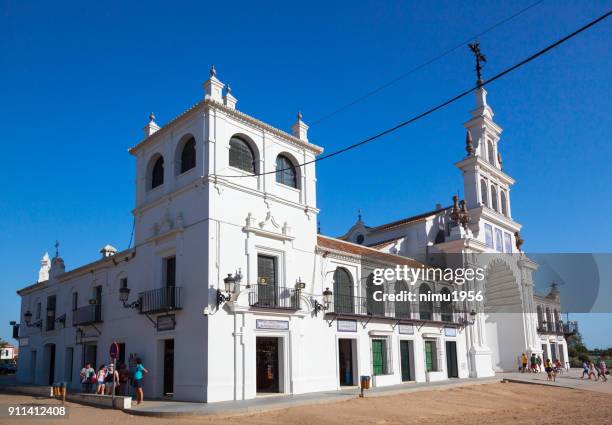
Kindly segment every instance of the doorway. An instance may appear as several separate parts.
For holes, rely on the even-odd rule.
[[[401,369],[401,373],[402,381],[412,381],[413,379],[411,369],[411,342],[407,340],[400,340],[400,353]]]
[[[557,359],[557,348],[555,343],[551,343],[550,345],[551,355],[551,360],[553,361]]]
[[[353,351],[353,340],[349,339],[338,339],[339,349],[339,380],[341,386],[351,386],[355,385],[354,382]]]
[[[174,391],[173,390],[174,363],[174,339],[164,340],[164,360],[163,383],[163,390],[164,396],[173,396]]]
[[[457,352],[456,345],[456,341],[446,341],[446,357],[448,378],[458,378]]]
[[[271,337],[256,337],[256,391],[259,393],[278,393],[280,388],[279,371],[279,338]]]
[[[55,380],[55,344],[46,344],[44,350],[46,362],[45,366],[47,373],[47,384],[52,385]]]
[[[36,383],[36,375],[37,355],[37,351],[32,349],[31,354],[30,363],[31,379],[31,383],[34,384]]]

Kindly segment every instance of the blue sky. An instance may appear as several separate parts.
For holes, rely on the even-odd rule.
[[[0,1],[0,139],[5,157],[0,175],[4,183],[0,198],[0,282],[6,293],[0,302],[0,337],[10,337],[8,322],[19,318],[19,305],[15,290],[35,281],[41,255],[59,238],[62,255],[69,269],[98,258],[98,249],[107,242],[121,249],[129,244],[134,193],[134,161],[126,149],[139,141],[149,113],[153,111],[162,125],[202,97],[201,85],[214,62],[220,79],[231,84],[240,109],[278,127],[288,129],[301,109],[308,124],[527,6],[534,1],[450,1],[276,2],[183,2],[179,5],[153,1],[131,5]],[[518,180],[511,195],[513,215],[522,225],[527,252],[610,252],[612,196],[610,105],[612,20],[607,21],[487,88],[497,122],[505,129],[500,146],[506,171]],[[432,209],[437,202],[446,204],[462,185],[460,173],[452,164],[463,156],[464,128],[474,101],[470,97],[364,148],[318,165],[318,201],[323,234],[340,235],[355,221],[359,207],[367,224],[378,224]],[[473,84],[473,61],[466,46],[362,102],[311,127],[310,140],[331,151],[375,133],[437,103]],[[547,0],[479,39],[488,60],[484,74],[490,76],[604,13],[610,3],[594,1],[572,2]],[[582,330],[588,345],[612,346],[612,315],[580,316]]]

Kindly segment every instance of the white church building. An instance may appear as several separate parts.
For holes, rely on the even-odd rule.
[[[130,365],[139,356],[150,372],[143,381],[146,397],[205,402],[249,399],[268,393],[293,394],[334,390],[359,384],[359,376],[371,376],[373,387],[492,375],[497,371],[516,370],[518,356],[524,352],[568,360],[561,324],[559,295],[536,297],[532,277],[538,266],[521,252],[520,225],[512,215],[510,191],[514,181],[503,169],[499,149],[501,132],[482,87],[475,91],[476,106],[465,125],[467,132],[465,156],[457,148],[458,167],[464,180],[464,200],[418,215],[378,226],[368,226],[360,219],[339,239],[318,234],[316,158],[324,150],[308,140],[308,127],[299,115],[289,134],[236,109],[237,100],[212,70],[203,87],[203,99],[160,128],[152,114],[141,141],[129,150],[136,159],[136,204],[132,211],[135,224],[133,248],[120,252],[107,244],[97,261],[67,271],[57,249],[54,258],[44,257],[37,281],[17,292],[21,297],[18,382],[41,385],[64,380],[74,391],[80,389],[79,372],[85,361],[97,366],[109,362],[109,344],[119,343],[119,361]],[[485,269],[486,279],[460,285],[448,281],[422,280],[413,285],[400,281],[374,285],[373,269],[398,267],[421,268],[425,265]],[[391,294],[404,292],[447,294],[458,289],[483,292],[485,302],[449,301],[389,302],[375,299],[376,290]],[[553,312],[544,320],[542,311]]]

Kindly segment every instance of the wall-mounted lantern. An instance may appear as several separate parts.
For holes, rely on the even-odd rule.
[[[42,328],[42,320],[38,320],[34,323],[33,324],[31,323],[32,319],[32,314],[30,310],[27,310],[24,314],[24,318],[27,327],[37,327]]]
[[[57,322],[63,325],[64,329],[66,326],[66,315],[65,313],[54,320]]]
[[[296,280],[295,289],[298,290],[304,290],[306,286],[306,283],[301,280],[301,277],[300,277]]]
[[[315,317],[319,312],[327,310],[330,308],[332,300],[333,292],[327,287],[323,292],[323,304],[319,303],[315,298],[314,305],[314,311]]]
[[[217,288],[217,294],[216,303],[218,309],[222,303],[230,301],[234,288],[236,282],[235,278],[230,272],[224,280],[224,292]]]
[[[472,309],[469,314],[469,319],[463,318],[462,322],[464,326],[465,325],[473,325],[475,322],[475,318],[477,314],[477,312],[473,309]]]
[[[137,300],[131,303],[128,303],[129,296],[131,289],[126,285],[122,286],[119,290],[119,299],[122,304],[124,308],[129,308],[133,309],[141,307],[140,306],[140,299]],[[90,299],[90,303],[91,305],[91,301]]]

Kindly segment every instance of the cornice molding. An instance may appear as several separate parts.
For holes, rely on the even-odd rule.
[[[317,155],[323,153],[323,148],[309,142],[300,139],[284,131],[270,125],[247,114],[234,109],[229,108],[221,103],[210,99],[206,99],[199,102],[189,108],[167,123],[157,131],[150,136],[143,139],[134,146],[127,150],[134,156],[141,148],[165,135],[183,120],[191,116],[195,113],[203,109],[214,109],[222,112],[240,121],[258,129],[263,130],[275,135],[283,140],[300,148],[306,149]]]

